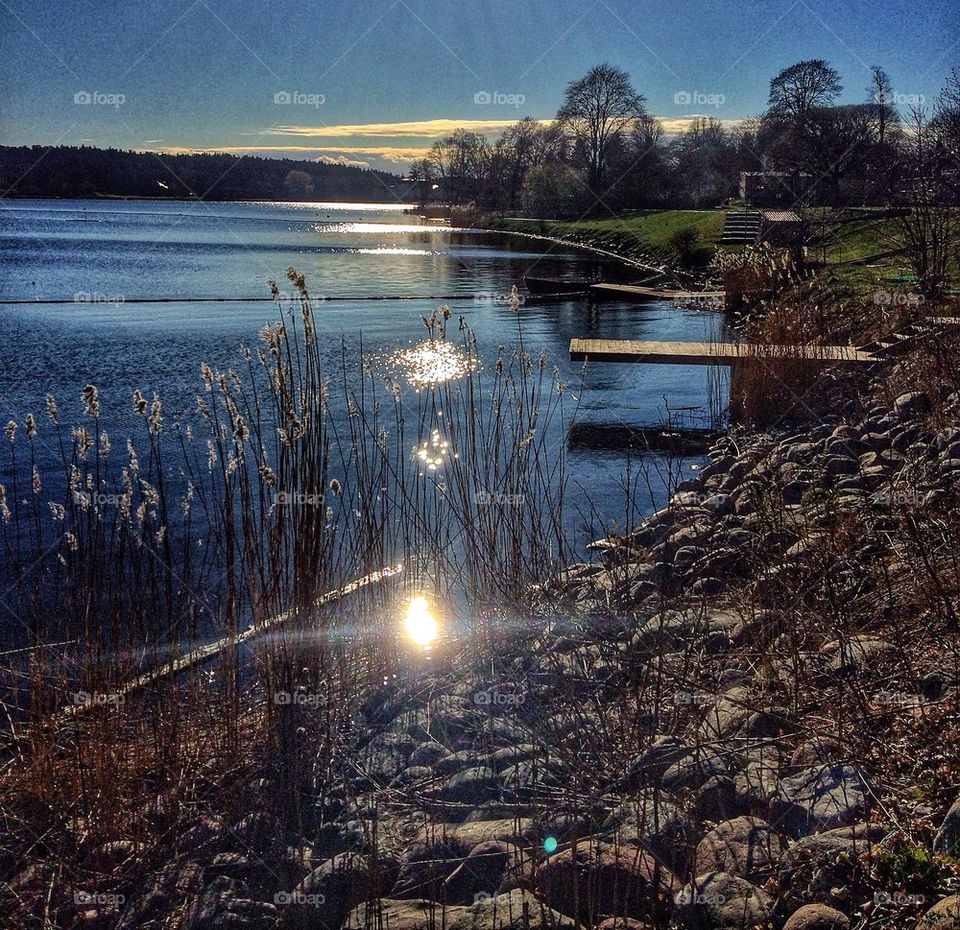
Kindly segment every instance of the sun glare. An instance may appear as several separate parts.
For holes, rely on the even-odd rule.
[[[436,638],[438,634],[438,624],[436,619],[433,615],[425,598],[417,595],[411,599],[407,612],[404,624],[407,635],[417,644],[425,647],[430,645]]]

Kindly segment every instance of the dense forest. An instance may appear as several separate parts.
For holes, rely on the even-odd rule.
[[[220,154],[159,154],[88,147],[0,146],[0,187],[6,196],[75,198],[98,197],[159,197],[183,199],[198,197],[214,200],[321,200],[384,201],[401,195],[397,177],[385,172],[315,162]]]

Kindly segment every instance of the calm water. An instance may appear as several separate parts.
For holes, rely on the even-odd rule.
[[[80,421],[82,388],[88,381],[100,386],[104,425],[116,438],[129,428],[130,393],[136,388],[162,396],[166,418],[193,409],[201,360],[215,366],[240,365],[239,346],[256,342],[258,328],[278,315],[275,305],[241,299],[269,295],[267,280],[274,277],[285,287],[284,269],[292,265],[305,274],[311,294],[367,298],[409,294],[426,299],[391,301],[366,299],[317,303],[315,316],[333,368],[339,363],[341,338],[351,354],[360,348],[382,356],[424,337],[422,319],[442,301],[427,298],[461,294],[481,297],[449,303],[455,318],[461,313],[477,335],[481,354],[491,358],[499,345],[516,346],[518,323],[506,305],[483,297],[506,294],[527,273],[576,276],[604,272],[603,262],[582,253],[477,230],[456,230],[422,222],[392,205],[63,201],[0,201],[0,297],[24,302],[0,307],[0,418],[22,420],[32,410],[44,425],[44,395],[56,395],[64,422]],[[524,347],[536,357],[542,348],[572,386],[581,383],[582,366],[567,359],[568,340],[576,336],[693,340],[719,329],[718,316],[662,304],[606,303],[590,307],[586,302],[537,303],[534,299],[522,311]],[[666,415],[665,396],[672,410],[706,404],[706,368],[596,364],[586,372],[577,421],[608,425],[657,423]],[[602,522],[623,519],[621,484],[630,455],[570,445],[571,528],[584,543]],[[136,303],[136,297],[237,297],[224,303]],[[596,512],[593,530],[586,529],[576,510]],[[56,305],[34,303],[41,298],[76,298],[79,302]],[[664,491],[655,481],[648,509],[662,502]],[[555,441],[566,441],[558,423]]]

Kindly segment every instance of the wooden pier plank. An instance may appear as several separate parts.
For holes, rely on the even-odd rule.
[[[572,338],[569,349],[571,361],[583,361],[702,365],[726,365],[751,359],[777,361],[781,359],[800,358],[819,364],[850,363],[870,363],[878,360],[871,353],[862,351],[852,346],[807,346],[787,345],[761,346],[737,343],[620,340],[614,339],[592,339]]]
[[[649,300],[665,299],[670,300],[708,300],[712,301],[723,300],[725,295],[725,291],[692,291],[660,289],[637,285],[628,285],[608,283],[599,283],[590,286],[590,292],[598,296],[619,297],[628,299]]]

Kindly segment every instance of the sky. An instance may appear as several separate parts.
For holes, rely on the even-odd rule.
[[[624,69],[669,131],[678,131],[698,114],[734,123],[764,110],[770,78],[783,67],[803,58],[825,58],[840,72],[844,88],[840,103],[865,100],[870,65],[881,64],[892,77],[897,102],[933,101],[951,67],[960,67],[960,5],[954,0],[473,0],[55,0],[0,0],[0,144],[87,144],[150,151],[221,151],[339,162],[403,172],[437,138],[459,126],[494,135],[522,116],[553,117],[567,84],[604,60]]]

